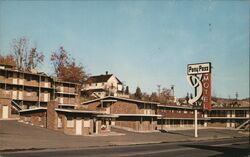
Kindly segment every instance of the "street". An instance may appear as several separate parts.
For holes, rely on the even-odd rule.
[[[193,156],[191,157],[200,156],[211,156],[216,157],[221,156],[244,157],[244,156],[249,157],[249,139],[245,137],[245,138],[224,139],[218,140],[201,141],[183,142],[170,143],[152,144],[141,145],[123,146],[97,147],[73,149],[65,149],[43,150],[32,151],[12,152],[2,152],[0,157],[12,157],[16,156],[25,157],[36,157],[51,156],[55,157],[84,156],[94,156],[101,157],[106,156],[110,157],[121,156],[127,156],[131,157],[138,156],[152,156],[156,157],[169,156],[176,156],[180,157],[185,156]]]

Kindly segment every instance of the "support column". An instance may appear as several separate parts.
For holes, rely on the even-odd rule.
[[[95,134],[98,134],[99,131],[98,128],[99,130],[98,125],[98,120],[96,120],[95,125]]]
[[[229,128],[230,126],[230,119],[228,119],[226,123],[226,127]],[[226,111],[226,117],[229,118],[230,118],[230,111]]]
[[[235,128],[235,120],[231,120],[231,127],[234,128]],[[232,114],[231,117],[234,118],[235,116],[235,110],[232,110]]]
[[[194,122],[195,126],[195,133],[194,137],[198,137],[198,127],[197,120],[198,122],[197,117],[197,109],[195,109],[194,114],[195,114],[195,118]]]
[[[204,120],[204,127],[207,127],[207,120]],[[204,118],[207,118],[207,112],[205,110],[204,114]]]
[[[249,118],[249,110],[247,110],[246,113],[246,117]]]

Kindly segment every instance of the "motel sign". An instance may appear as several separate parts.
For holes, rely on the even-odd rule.
[[[187,77],[189,84],[195,88],[195,94],[194,98],[190,99],[188,102],[191,104],[197,104],[202,106],[203,110],[211,110],[211,63],[209,62],[205,62],[207,63],[188,64],[187,67]]]

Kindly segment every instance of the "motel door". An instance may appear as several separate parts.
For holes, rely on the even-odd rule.
[[[9,118],[8,117],[8,106],[3,106],[2,114],[2,118],[5,119]]]
[[[82,120],[76,120],[76,135],[82,135]]]

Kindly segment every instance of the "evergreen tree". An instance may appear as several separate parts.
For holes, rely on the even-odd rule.
[[[134,95],[135,99],[137,99],[141,100],[142,98],[142,93],[140,87],[137,86],[136,91]]]

